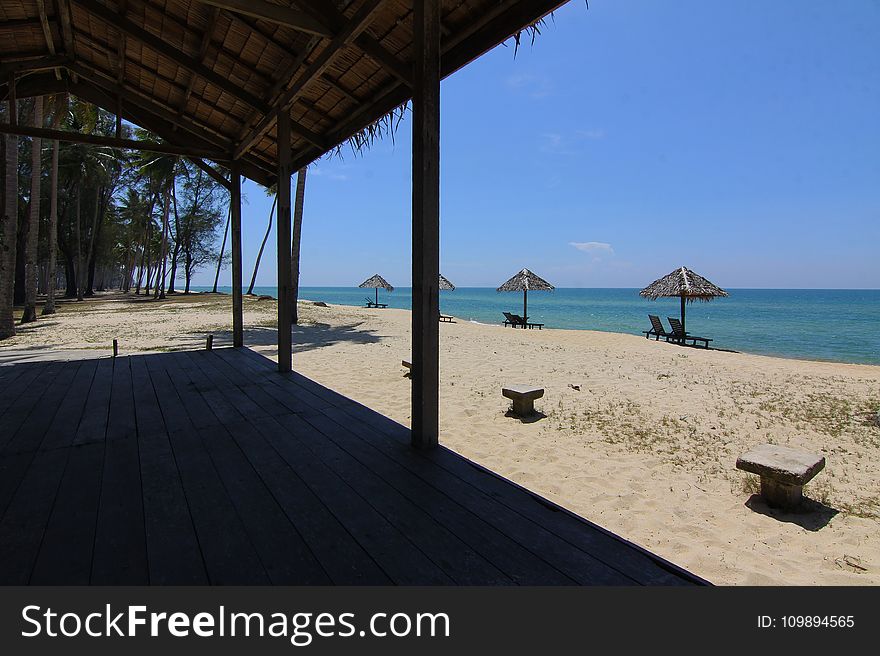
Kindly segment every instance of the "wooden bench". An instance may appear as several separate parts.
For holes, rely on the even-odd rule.
[[[406,360],[402,360],[401,365],[405,368],[409,370],[407,374],[404,375],[411,375],[412,371],[412,364],[411,362]]]
[[[534,401],[543,397],[545,389],[523,384],[516,384],[507,386],[502,388],[502,395],[514,401],[512,411],[515,416],[522,417],[526,417],[534,414]]]
[[[801,503],[803,486],[825,467],[825,457],[781,445],[764,444],[754,448],[737,459],[736,465],[738,469],[759,475],[761,482],[761,494],[768,505],[788,510],[795,510]]]
[[[444,322],[453,323],[453,317],[448,315],[444,315],[440,314],[439,316],[439,320],[440,322]]]

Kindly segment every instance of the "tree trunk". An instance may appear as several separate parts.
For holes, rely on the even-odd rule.
[[[226,226],[219,256],[218,257],[217,267],[212,292],[216,293],[217,291],[219,276],[222,264],[231,218],[231,208],[227,216]]]
[[[256,260],[252,278],[247,293],[248,295],[252,294],[260,263],[263,252],[272,228],[273,216],[276,207],[277,199],[277,195],[273,198],[273,203],[270,212],[267,230],[262,241]]]
[[[171,263],[171,274],[168,283],[168,294],[175,293],[175,281],[177,273],[178,263],[181,247],[181,237],[179,215],[176,197],[176,192],[173,186],[171,193],[173,206],[175,231],[174,240],[174,248],[172,252]]]
[[[3,212],[0,221],[0,339],[4,339],[15,335],[15,326],[13,314],[14,276],[16,258],[18,185],[18,136],[6,135],[4,139],[5,145],[5,194]]]
[[[157,264],[157,274],[155,292],[154,298],[165,299],[165,279],[167,271],[167,249],[169,222],[170,206],[170,188],[173,183],[173,176],[172,182],[166,185],[164,196],[163,223],[163,227],[161,249],[161,256]]]
[[[28,229],[25,251],[25,301],[21,324],[36,321],[37,284],[38,272],[38,255],[40,212],[41,176],[41,152],[42,140],[38,137],[32,137],[32,148],[31,187],[30,193]],[[37,96],[34,100],[34,115],[33,120],[35,128],[42,128],[43,118],[43,100],[41,96]]]
[[[85,281],[84,296],[93,296],[94,266],[95,268],[95,245],[99,224],[99,216],[101,213],[101,205],[102,189],[101,185],[96,185],[95,205],[89,239],[89,245],[86,260],[87,273]]]
[[[83,301],[83,271],[81,229],[81,196],[78,190],[77,194],[75,216],[76,244],[76,279],[77,301]]]
[[[52,166],[50,177],[50,212],[48,232],[48,262],[47,285],[47,298],[42,311],[43,316],[56,313],[55,304],[56,272],[57,262],[58,199],[57,192],[60,142],[54,139],[53,144]],[[58,121],[54,118],[53,122],[57,128]]]
[[[292,231],[291,274],[291,292],[292,296],[291,307],[291,320],[293,324],[298,324],[298,312],[297,307],[299,284],[300,246],[306,177],[306,166],[298,171]]]

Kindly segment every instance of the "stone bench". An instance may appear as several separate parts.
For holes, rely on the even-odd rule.
[[[795,510],[801,503],[803,486],[825,467],[825,460],[823,456],[784,446],[763,443],[737,459],[736,465],[738,469],[760,475],[761,493],[768,505],[788,510]]]
[[[514,415],[521,417],[526,417],[534,414],[534,401],[544,396],[544,389],[542,388],[521,384],[507,386],[502,388],[502,395],[514,401],[512,411]]]

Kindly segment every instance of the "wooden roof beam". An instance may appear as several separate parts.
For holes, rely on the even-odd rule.
[[[353,43],[384,69],[409,86],[412,86],[412,71],[410,66],[399,60],[389,52],[374,38],[368,34],[362,33],[355,37]],[[330,3],[324,2],[309,2],[305,4],[312,13],[320,18],[336,30],[342,29],[346,21],[345,16]]]
[[[188,157],[189,160],[196,166],[208,175],[227,190],[231,189],[231,182],[226,178],[212,166],[200,158],[196,157]]]
[[[51,55],[25,60],[17,61],[0,65],[0,77],[4,77],[13,72],[17,73],[56,69],[65,66],[70,60],[66,55]],[[56,79],[61,79],[59,75]]]
[[[47,14],[45,8],[45,0],[36,0],[39,16],[40,23],[49,52],[52,56],[56,55],[56,51],[53,38],[49,24]],[[61,80],[61,74],[59,68],[54,68],[54,74],[57,80]]]
[[[137,150],[178,155],[200,157],[223,160],[229,157],[219,152],[207,152],[203,149],[172,144],[118,138],[77,132],[0,123],[0,133],[77,143],[81,143],[116,148]]]
[[[130,20],[120,16],[95,0],[72,0],[91,14],[111,26],[124,31],[126,35],[139,41],[157,53],[189,71],[198,75],[219,88],[233,97],[261,112],[267,112],[271,109],[252,94],[247,92],[231,81],[189,55],[169,45],[163,39],[140,27]]]
[[[219,13],[219,9],[212,6],[209,10],[207,25],[203,34],[197,58],[199,62],[203,63],[209,46],[216,21]],[[192,93],[196,77],[194,74],[190,74],[186,89],[183,96],[178,112],[178,116],[183,116]]]
[[[282,25],[295,30],[323,37],[330,37],[334,34],[328,27],[308,13],[293,8],[276,5],[260,0],[196,0],[201,3]]]
[[[56,0],[60,27],[66,54],[70,57],[75,57],[75,43],[72,22],[71,10],[69,0]],[[74,75],[74,82],[76,80]]]
[[[311,82],[325,72],[337,54],[354,40],[369,25],[384,0],[366,0],[345,25],[322,51],[288,90],[284,92],[278,102],[250,132],[241,140],[234,153],[236,158],[240,156],[254,145],[273,125],[282,111],[287,111],[293,103]]]

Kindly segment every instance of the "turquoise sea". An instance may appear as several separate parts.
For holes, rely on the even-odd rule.
[[[687,306],[687,329],[688,333],[713,338],[713,347],[784,357],[880,365],[880,290],[804,290],[732,289],[728,298],[717,299],[707,303],[695,302]],[[581,329],[639,334],[650,327],[648,313],[659,315],[666,324],[666,316],[679,317],[679,299],[646,300],[639,297],[637,289],[559,288],[552,292],[534,292],[529,295],[529,320],[544,323],[550,328]],[[522,312],[522,295],[518,293],[497,293],[494,288],[458,288],[449,292],[441,292],[441,311],[461,319],[484,323],[502,323],[502,311]],[[374,298],[373,289],[329,287],[303,287],[300,292],[300,298],[346,305],[363,305],[366,297]],[[411,309],[411,288],[396,288],[391,294],[380,289],[379,300],[394,308]],[[276,287],[260,287],[254,293],[276,295]]]

